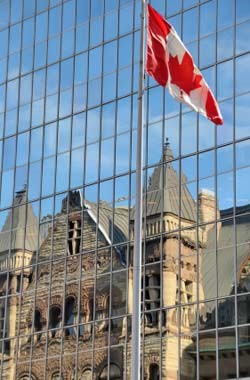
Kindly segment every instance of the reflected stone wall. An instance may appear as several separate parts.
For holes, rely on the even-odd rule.
[[[120,379],[125,373],[128,379],[131,375],[131,325],[133,274],[133,245],[131,245],[128,264],[123,245],[110,248],[111,224],[112,208],[102,202],[98,212],[96,205],[82,198],[79,192],[70,192],[68,197],[63,199],[61,211],[47,229],[47,237],[40,240],[40,249],[32,251],[14,247],[9,256],[15,265],[8,277],[1,275],[1,294],[4,295],[8,285],[10,295],[1,310],[7,309],[5,333],[8,338],[1,347],[4,353],[3,379],[20,379],[31,370],[32,378],[41,380],[46,374],[60,373],[64,379],[70,379],[76,371],[87,379],[89,369],[96,379]],[[159,215],[156,209],[152,211],[152,202],[144,212],[146,224],[145,265],[142,282],[142,319],[144,370],[144,379],[157,380],[161,367],[161,378],[177,380],[180,367],[182,379],[195,379],[198,361],[201,380],[215,378],[217,351],[220,356],[221,372],[226,379],[235,373],[235,332],[231,327],[235,322],[235,290],[229,277],[233,272],[225,272],[225,265],[229,269],[235,265],[232,242],[230,210],[220,211],[212,207],[216,205],[213,194],[203,191],[199,199],[199,212],[202,224],[197,233],[193,220],[185,218],[178,219],[174,204],[166,203],[166,209],[163,215]],[[249,247],[242,243],[237,252],[238,277],[238,323],[243,326],[249,323],[249,296],[244,294],[249,291]],[[163,202],[171,196],[173,200],[177,189],[169,187],[159,191],[157,181],[162,173],[157,169],[152,175],[146,197],[152,200],[152,186],[154,186],[154,203]],[[248,372],[248,358],[249,326],[239,328],[239,345],[242,373]],[[196,204],[186,188],[185,206],[186,214],[196,215]],[[213,297],[213,285],[216,281],[220,294],[228,297],[219,301],[205,301]],[[165,175],[169,184],[177,174],[170,161]],[[224,278],[213,276],[214,260],[223,267]],[[247,228],[250,220],[247,216],[240,219],[238,235]],[[124,236],[129,234],[121,219],[117,228]],[[215,213],[218,217],[219,223],[205,224]],[[215,340],[215,327],[219,328],[219,348]],[[27,233],[25,246],[29,247],[31,238]],[[4,239],[7,230],[8,218],[2,233]],[[216,258],[213,247],[216,243],[218,248]],[[20,212],[16,215],[18,224],[22,216]],[[119,268],[118,272],[110,272],[110,265],[115,269]],[[20,269],[24,261],[28,270]],[[28,208],[28,214],[33,216],[32,209]],[[126,303],[129,313],[125,317]],[[215,229],[218,236],[215,243]],[[197,327],[200,331],[197,341]],[[21,197],[27,196],[24,190]],[[129,212],[124,209],[123,216]],[[133,222],[130,227],[133,234]]]

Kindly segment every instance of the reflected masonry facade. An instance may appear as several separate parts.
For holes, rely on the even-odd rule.
[[[1,67],[0,86],[1,166],[0,231],[0,377],[7,380],[72,379],[131,379],[131,328],[133,277],[135,158],[140,1],[84,0],[16,1],[0,1],[0,38],[3,42],[0,52]],[[246,36],[250,29],[250,5],[242,0],[190,0],[168,1],[158,0],[151,3],[161,13],[167,15],[196,59],[209,84],[217,95],[225,122],[224,126],[217,128],[210,122],[172,100],[165,91],[146,77],[145,105],[144,152],[142,300],[141,307],[141,377],[145,380],[177,380],[248,379],[250,375],[250,297],[249,266],[250,214],[249,181],[250,177],[248,108],[250,83],[243,75],[250,59]]]

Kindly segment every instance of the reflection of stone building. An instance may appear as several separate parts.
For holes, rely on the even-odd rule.
[[[147,239],[145,254],[144,307],[145,316],[144,321],[144,341],[145,371],[146,379],[155,379],[159,378],[150,371],[154,364],[154,371],[162,367],[162,377],[168,379],[177,379],[179,360],[182,359],[182,379],[193,379],[194,372],[192,358],[185,354],[185,349],[191,342],[191,333],[196,321],[196,311],[197,289],[202,293],[201,278],[197,284],[197,258],[201,253],[201,242],[197,242],[194,226],[196,218],[196,205],[186,185],[186,178],[183,173],[180,173],[182,188],[178,188],[179,178],[179,172],[175,170],[172,161],[173,157],[170,147],[166,144],[164,150],[164,159],[151,175],[146,195],[144,213],[144,222]],[[162,363],[159,362],[159,356],[160,344],[162,344]],[[183,303],[183,306],[179,308],[175,305]],[[178,339],[181,332],[182,338]],[[160,311],[161,306],[165,309]]]
[[[71,193],[70,202],[65,199],[63,203],[62,212],[56,216],[55,221],[48,231],[48,236],[42,243],[37,255],[32,253],[38,242],[37,233],[34,237],[32,250],[30,246],[33,235],[26,236],[25,247],[18,245],[19,240],[23,243],[23,238],[17,230],[15,238],[15,250],[19,247],[21,252],[17,251],[15,255],[15,267],[21,269],[15,271],[15,277],[11,276],[9,291],[12,295],[8,300],[8,307],[7,311],[8,325],[5,335],[10,338],[10,342],[3,349],[3,378],[18,379],[44,379],[46,372],[50,378],[59,378],[59,372],[63,368],[62,377],[69,380],[74,374],[74,369],[77,365],[79,378],[88,379],[93,361],[96,373],[100,374],[100,379],[106,379],[108,371],[107,366],[107,349],[100,349],[111,344],[119,344],[119,320],[112,327],[114,332],[110,343],[108,339],[109,326],[108,321],[110,302],[112,302],[113,313],[121,314],[120,310],[124,307],[124,280],[122,276],[112,289],[112,301],[109,297],[110,291],[109,276],[102,275],[110,269],[110,243],[108,235],[108,216],[111,211],[107,204],[97,224],[96,207],[85,203],[82,210],[79,193]],[[109,352],[110,361],[114,363],[109,368],[109,378],[120,378],[123,367],[122,351],[118,348]],[[124,252],[120,246],[113,253],[113,266],[120,262]],[[30,206],[28,206],[28,220],[32,226],[31,233],[38,226]],[[23,204],[15,216],[19,229],[25,207]],[[10,215],[4,226],[1,247],[8,243],[5,231]],[[97,267],[98,278],[94,276],[96,243],[98,244]],[[6,290],[6,283],[1,275],[2,295]],[[93,338],[98,349],[92,358]],[[114,241],[119,238],[119,224],[114,234]],[[25,198],[25,192],[17,196],[14,206],[18,203],[21,196]],[[58,357],[61,352],[65,353],[62,364]],[[120,211],[120,224],[123,224],[122,215],[124,210]],[[78,349],[77,364],[75,358],[76,346]],[[34,270],[29,265],[38,263]],[[19,271],[22,275],[22,284],[19,280]],[[98,241],[96,241],[96,228],[98,224],[98,229],[97,233]],[[14,249],[10,254],[14,261]],[[27,265],[27,269],[22,269],[21,265]],[[33,364],[30,371],[30,359]],[[79,256],[80,248],[83,255]],[[95,314],[95,324],[92,323]],[[22,289],[22,297],[19,296]],[[17,322],[20,315],[20,323]],[[94,286],[95,281],[98,285]],[[16,335],[19,339],[15,340]]]
[[[26,191],[17,194],[12,213],[8,217],[2,231],[0,264],[1,268],[1,337],[8,338],[2,346],[2,379],[9,379],[70,379],[91,379],[93,367],[93,379],[122,379],[125,373],[130,378],[131,351],[130,316],[132,309],[132,292],[133,286],[132,253],[127,259],[128,221],[128,210],[124,208],[113,209],[106,202],[92,203],[82,199],[80,192],[72,192],[63,200],[62,209],[40,234],[36,219],[30,205],[25,206]],[[199,345],[200,379],[215,379],[216,340],[215,327],[230,327],[233,323],[235,302],[233,286],[234,278],[226,275],[233,272],[234,263],[239,267],[238,292],[249,290],[249,246],[244,243],[249,231],[249,218],[239,219],[237,235],[242,244],[237,247],[237,260],[234,261],[232,226],[229,212],[220,214],[228,220],[218,224],[218,236],[216,237],[214,221],[207,227],[195,228],[197,214],[203,224],[219,215],[213,194],[203,191],[199,197],[199,211],[188,189],[184,174],[175,169],[170,148],[166,145],[163,159],[150,177],[144,204],[145,257],[143,291],[143,334],[144,380],[158,380],[160,372],[163,379],[173,380],[178,378],[178,368],[181,368],[181,379],[194,379],[196,375],[197,348],[195,334],[198,320],[200,325]],[[249,328],[243,325],[249,321],[246,294],[238,298],[239,317],[243,326],[239,330],[239,347],[246,347],[241,353],[245,359],[249,353],[248,342]],[[219,353],[228,369],[227,363],[233,356],[232,347],[232,329],[219,330]],[[217,296],[214,286],[216,275],[216,264],[225,277],[218,276],[219,296],[229,296],[215,306],[215,301],[204,302],[204,299],[213,299]],[[198,319],[197,299],[202,300]],[[11,270],[9,278],[3,272],[8,266]],[[133,218],[129,229],[133,236]],[[10,235],[11,217],[14,232]],[[9,251],[9,238],[13,243]],[[216,241],[218,250],[215,258]],[[177,186],[181,180],[182,188]],[[9,297],[5,297],[8,289]]]

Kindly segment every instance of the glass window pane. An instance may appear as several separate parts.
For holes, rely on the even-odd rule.
[[[17,126],[17,110],[16,108],[6,112],[5,121],[5,137],[11,135],[16,132]]]
[[[128,33],[132,31],[133,23],[133,16],[132,18],[133,12],[133,6],[132,2],[130,5],[129,3],[122,7],[120,9],[120,16],[119,20],[120,20],[119,28],[119,32],[120,36],[122,34]]]
[[[48,42],[48,64],[54,63],[57,61],[58,61],[60,53],[60,38],[58,37],[57,37],[50,39]]]
[[[41,174],[41,161],[39,161],[31,164],[29,168],[29,177],[28,196],[29,200],[35,199],[39,197],[40,195]]]
[[[48,27],[47,22],[48,24],[48,12],[44,12],[37,15],[36,20],[36,43],[38,43],[46,39],[47,37],[47,33]]]
[[[88,24],[83,24],[85,25],[78,26],[76,29],[76,46],[75,48],[77,53],[81,51],[83,51],[87,49],[88,43],[88,37],[89,31]]]
[[[198,10],[199,9],[195,8],[191,10],[183,13],[183,41],[186,42],[191,41],[197,39],[198,31],[198,21],[197,23],[198,17]]]
[[[70,183],[70,188],[79,187],[81,187],[83,183],[83,179],[84,159],[84,150],[85,149],[81,148],[79,149],[73,150],[71,156],[71,171],[70,176],[71,174]]]
[[[61,6],[57,6],[57,7],[50,9],[49,14],[49,37],[59,34],[61,30],[61,21],[60,23],[61,17]],[[54,21],[57,20],[57,22]]]
[[[236,138],[240,138],[247,137],[250,135],[250,124],[248,114],[249,110],[250,98],[250,94],[247,94],[236,97],[235,119],[236,121]]]
[[[3,172],[2,176],[1,193],[1,208],[3,208],[10,207],[12,202],[13,193],[14,175],[14,171],[12,170],[8,170],[10,171]],[[8,191],[5,190],[8,188]]]
[[[44,137],[44,155],[45,157],[48,156],[55,154],[56,146],[57,131],[57,127],[56,123],[52,123],[45,126]]]
[[[50,194],[53,193],[54,189],[54,185],[55,167],[55,158],[54,156],[44,160],[43,165],[42,184],[42,195],[45,196]]]
[[[50,66],[47,69],[47,80],[46,93],[47,95],[56,93],[58,91],[59,73],[59,65],[57,64]]]
[[[218,3],[218,25],[219,29],[221,29],[227,26],[229,26],[233,24],[234,12],[234,4],[233,0],[220,0]]]
[[[84,2],[81,0],[77,0],[77,16],[76,20],[77,24],[82,23],[88,20],[90,11],[90,5],[89,0],[84,1]]]
[[[44,97],[45,93],[45,70],[41,70],[34,72],[33,81],[33,99],[38,99]]]
[[[116,37],[118,33],[118,13],[117,11],[113,11],[109,13],[108,12],[105,16],[104,23],[104,40],[106,41]]]
[[[200,6],[200,32],[201,36],[207,35],[215,32],[216,22],[216,18],[214,17],[216,6],[216,2],[213,0],[209,2]]]
[[[89,57],[89,80],[91,80],[97,77],[100,77],[101,73],[102,65],[102,52],[101,48],[98,48],[90,50]]]
[[[36,69],[40,67],[45,66],[46,62],[46,54],[47,46],[46,42],[43,42],[36,45],[35,46],[35,55],[34,68]]]
[[[23,13],[24,17],[26,17],[30,16],[34,14],[35,6],[35,2],[30,2],[30,0],[23,0]]]
[[[42,123],[44,119],[44,99],[41,99],[41,100],[33,102],[32,107],[32,126],[36,126],[42,124]]]
[[[18,101],[18,96],[19,80],[17,79],[9,82],[8,81],[7,92],[7,109],[9,109],[17,107]]]
[[[227,98],[232,97],[233,93],[233,62],[232,60],[218,65],[217,68],[218,72],[217,77],[217,89],[218,87],[217,94],[217,99],[220,100],[224,98]]]
[[[73,74],[73,60],[72,58],[61,62],[61,77],[60,75],[61,80],[60,87],[61,89],[65,89],[70,87],[72,86]]]
[[[74,25],[75,6],[75,2],[76,1],[72,0],[67,2],[63,5],[63,23],[62,27],[64,31],[65,30],[73,27]]]
[[[233,46],[232,42],[233,38],[233,28],[229,28],[218,33],[217,53],[218,60],[224,60],[228,58],[231,58],[233,54]]]
[[[40,160],[42,155],[42,145],[43,141],[42,136],[43,138],[43,132],[42,128],[35,128],[31,133],[30,153],[30,157],[29,158],[31,162],[33,161]]]
[[[20,49],[21,41],[21,24],[17,24],[15,25],[10,27],[9,45],[9,54],[10,54]]]
[[[57,164],[56,183],[56,191],[61,191],[66,190],[68,189],[69,173],[69,153],[65,153],[57,156]]]
[[[236,59],[236,94],[238,94],[249,91],[250,85],[250,79],[248,75],[246,75],[246,73],[250,64],[250,54],[243,56]]]
[[[240,22],[250,18],[250,4],[248,1],[240,0],[236,0],[236,18],[237,22]]]
[[[6,30],[4,30],[0,32],[0,37],[2,42],[0,48],[0,58],[3,58],[7,56],[8,42],[8,31]]]
[[[3,170],[9,169],[13,167],[14,166],[15,158],[16,142],[16,138],[14,137],[7,139],[4,142],[3,162]]]
[[[62,58],[65,58],[72,55],[74,50],[74,30],[70,30],[65,32],[62,34],[62,53],[61,51]]]
[[[28,103],[31,101],[32,83],[32,76],[30,75],[26,75],[21,78],[20,89],[20,105]]]
[[[18,135],[17,146],[16,165],[21,165],[26,164],[28,160],[29,144],[29,133],[23,133]]]
[[[74,115],[73,119],[72,134],[72,148],[73,148],[84,145],[85,139],[85,113],[81,113],[81,114]]]
[[[70,137],[71,119],[69,118],[62,120],[59,122],[58,135],[58,145],[57,149],[58,153],[69,150],[70,144]]]
[[[33,44],[34,32],[34,18],[32,18],[27,20],[23,22],[22,37],[22,48],[28,47],[29,46]]]
[[[14,53],[9,56],[8,69],[8,79],[12,79],[18,76],[20,67],[20,52],[16,52],[18,53]]]
[[[74,76],[75,84],[86,82],[87,74],[87,54],[85,53],[78,55],[75,58],[75,67]]]

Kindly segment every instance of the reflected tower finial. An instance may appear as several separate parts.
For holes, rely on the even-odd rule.
[[[169,139],[167,136],[164,144],[164,150],[163,159],[164,161],[168,161],[173,160],[174,156],[173,157],[173,153],[170,147]]]

